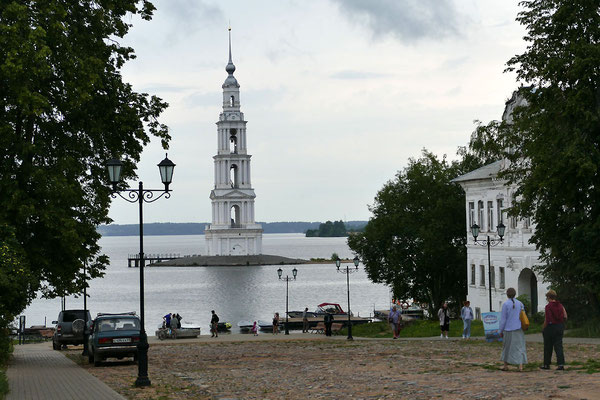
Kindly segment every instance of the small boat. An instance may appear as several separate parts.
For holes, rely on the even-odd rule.
[[[249,321],[239,321],[238,320],[237,325],[241,331],[247,331],[251,330],[252,326],[253,326],[253,322]]]
[[[272,330],[273,328],[273,326],[272,321],[270,321],[258,320],[257,323],[260,329],[263,330]],[[280,322],[281,324],[281,321]]]
[[[218,323],[217,324],[217,331],[220,332],[225,332],[230,330],[232,326],[233,325],[229,322],[220,322]],[[209,325],[209,328],[212,329],[211,325]]]
[[[158,329],[156,330],[155,334],[161,341],[168,338],[172,339],[183,338],[194,338],[199,336],[201,329],[199,325],[188,322],[182,322],[181,327],[173,330],[163,327],[163,324],[158,325]]]
[[[307,311],[307,317],[321,317],[328,313],[335,315],[347,315],[347,314],[338,303],[321,303],[314,312]],[[288,314],[290,318],[302,318],[303,314],[303,311],[289,311]]]

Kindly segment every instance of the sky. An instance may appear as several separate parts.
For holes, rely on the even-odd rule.
[[[172,139],[167,155],[175,164],[171,197],[144,206],[144,222],[211,222],[210,192],[214,184],[213,156],[218,152],[216,123],[222,108],[222,88],[228,56],[228,26],[231,26],[233,59],[240,88],[241,110],[246,117],[248,153],[252,155],[252,183],[256,193],[255,220],[264,222],[291,221],[368,220],[376,193],[414,158],[419,158],[422,148],[455,160],[457,147],[466,145],[477,120],[485,122],[501,118],[504,104],[518,85],[514,73],[504,73],[506,61],[525,50],[524,28],[514,20],[520,10],[517,0],[220,0],[152,0],[157,9],[151,22],[129,16],[133,29],[119,42],[134,48],[137,58],[123,67],[123,77],[137,91],[157,95],[170,104],[160,120],[169,126]],[[162,188],[157,164],[166,156],[157,139],[144,149],[137,173],[146,188]],[[138,224],[137,206],[116,198],[108,215],[118,224]]]

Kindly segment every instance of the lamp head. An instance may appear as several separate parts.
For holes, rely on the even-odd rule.
[[[293,278],[296,279],[297,274],[298,270],[295,268],[292,270]]]
[[[353,260],[354,264],[356,268],[357,270],[359,265],[360,260],[359,260],[358,256],[355,256]]]
[[[167,155],[166,153],[165,159],[161,161],[158,165],[161,177],[161,180],[165,186],[165,191],[169,192],[169,185],[172,181],[172,178],[175,165],[172,161],[168,159]]]
[[[277,271],[277,272],[279,279],[281,279],[283,271],[280,267]]]
[[[341,262],[342,261],[338,258],[340,257],[336,258],[335,263],[338,270],[339,270]]]
[[[501,239],[502,239],[505,233],[505,229],[506,229],[505,225],[502,223],[500,223],[497,227],[497,231],[500,238]]]
[[[479,234],[480,228],[477,224],[473,224],[471,228],[471,232],[473,236],[473,237],[476,241]]]
[[[120,182],[120,178],[123,164],[119,159],[113,159],[106,161],[106,167],[108,171],[109,176],[109,180],[113,187],[113,190],[116,190],[116,185]]]

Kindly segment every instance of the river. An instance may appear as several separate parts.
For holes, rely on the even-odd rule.
[[[183,316],[183,320],[201,324],[203,334],[207,334],[211,310],[215,310],[221,321],[231,322],[237,332],[237,322],[241,320],[270,320],[275,312],[285,315],[286,283],[278,279],[276,270],[281,267],[286,275],[292,276],[292,270],[295,266],[298,270],[297,280],[289,282],[289,310],[301,310],[308,307],[312,312],[320,302],[340,303],[347,310],[347,295],[346,274],[338,272],[333,264],[307,264],[291,266],[209,267],[145,267],[145,305],[146,329],[151,336],[166,313],[175,312]],[[99,312],[112,312],[139,311],[139,268],[127,268],[127,255],[139,252],[139,238],[135,236],[107,236],[100,239],[103,252],[111,258],[104,277],[92,280],[88,292],[88,307],[93,317]],[[295,258],[330,258],[335,251],[341,258],[353,258],[352,254],[346,243],[346,238],[307,238],[302,234],[264,234],[263,239],[263,253]],[[385,285],[371,283],[361,264],[358,271],[350,275],[351,310],[356,315],[369,316],[375,308],[380,309],[389,307],[389,288]],[[144,240],[144,253],[177,253],[182,255],[205,254],[204,235],[181,235],[177,236],[147,236]],[[61,307],[61,299],[41,299],[37,298],[24,312],[27,326],[48,324],[56,319]],[[66,298],[66,308],[83,308],[83,296]]]

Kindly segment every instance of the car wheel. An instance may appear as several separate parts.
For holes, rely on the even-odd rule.
[[[95,358],[93,353],[90,349],[88,352],[88,363],[93,365],[94,361]]]
[[[94,353],[92,356],[93,358],[94,366],[97,367],[101,365],[101,359],[98,355]]]
[[[53,349],[54,350],[60,350],[61,348],[60,344],[57,344],[57,343],[53,341],[52,343]]]
[[[133,358],[134,363],[138,363],[138,356],[139,355],[135,354],[134,353]]]

